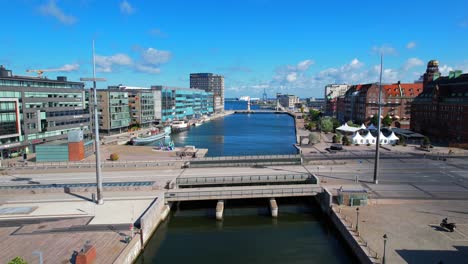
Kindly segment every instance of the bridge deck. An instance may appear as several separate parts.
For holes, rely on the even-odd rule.
[[[173,189],[166,192],[165,197],[166,201],[184,201],[207,200],[230,199],[266,198],[302,196],[312,196],[323,191],[322,187],[316,184],[296,184],[296,185],[252,186],[226,187],[195,188],[185,189]]]
[[[198,176],[193,175],[181,177],[177,178],[176,183],[178,186],[193,185],[207,185],[242,184],[258,183],[285,182],[300,182],[311,181],[311,183],[317,183],[317,179],[312,175],[308,173],[291,173],[287,174],[258,175],[250,175],[228,176],[221,175],[219,176]]]

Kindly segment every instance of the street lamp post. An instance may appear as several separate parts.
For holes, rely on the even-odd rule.
[[[97,199],[96,203],[100,205],[104,203],[102,191],[103,189],[101,170],[99,142],[99,133],[98,110],[97,98],[96,85],[96,81],[107,81],[103,78],[96,78],[95,52],[94,51],[94,39],[93,42],[93,78],[80,78],[81,81],[93,81],[93,90],[94,104],[93,108],[94,116],[95,143],[96,170],[97,192]]]
[[[359,230],[359,207],[357,207],[356,210],[356,232],[360,231]]]
[[[41,251],[35,251],[31,253],[34,255],[38,255],[39,257],[39,264],[43,264],[43,256]]]
[[[386,262],[386,246],[387,238],[388,238],[386,234],[385,233],[383,237],[384,241],[384,246],[383,253],[382,264],[385,264]]]
[[[382,81],[383,61],[383,55],[381,55],[380,76],[379,88],[378,99],[378,120],[376,144],[376,150],[374,168],[374,175],[373,180],[374,184],[378,184],[379,163],[379,159],[380,153],[379,154],[380,141],[381,117],[382,109],[382,105],[381,101],[382,97]]]

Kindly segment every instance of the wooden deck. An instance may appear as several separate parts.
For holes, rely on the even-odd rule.
[[[96,247],[97,255],[96,263],[112,263],[126,245],[123,241],[123,235],[130,234],[127,227],[125,231],[121,225],[120,230],[116,229],[112,230],[108,226],[89,226],[85,225],[91,220],[90,216],[77,218],[60,220],[46,220],[42,222],[20,225],[0,223],[0,263],[5,263],[17,256],[21,257],[29,263],[38,263],[38,255],[32,255],[32,251],[40,251],[43,253],[44,263],[55,263],[59,264],[72,263],[73,255],[75,251],[79,251],[88,240]]]

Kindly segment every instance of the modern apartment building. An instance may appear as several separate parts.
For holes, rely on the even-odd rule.
[[[411,111],[411,104],[414,98],[422,92],[422,83],[409,83],[403,84],[399,82],[394,84],[383,84],[381,101],[383,105],[381,114],[383,118],[388,114],[393,120],[392,126],[405,129],[410,127]],[[378,115],[378,101],[379,83],[372,83],[370,84],[366,84],[352,85],[347,91],[344,96],[344,114],[340,120],[343,121],[348,121],[350,120],[356,123],[367,123],[376,115]]]
[[[145,87],[141,87],[125,86],[120,85],[118,86],[108,86],[109,90],[114,91],[124,91],[128,93],[128,105],[130,109],[131,125],[137,125],[141,127],[148,127],[155,122],[155,100],[154,95],[150,88]]]
[[[90,120],[89,109],[87,109],[87,100],[85,96],[84,84],[80,82],[69,82],[66,77],[59,77],[55,80],[39,77],[15,76],[11,71],[0,65],[0,147],[1,157],[14,156],[24,152],[35,152],[35,145],[59,139],[66,139],[69,131],[76,130],[82,130],[86,139],[91,133],[89,124]]]
[[[329,116],[336,117],[337,117],[338,113],[337,108],[338,102],[338,98],[344,96],[346,92],[350,87],[350,85],[344,84],[328,84],[330,85],[326,85],[324,90],[325,92],[325,114]]]
[[[296,96],[294,95],[282,94],[278,93],[277,95],[277,99],[282,106],[286,108],[294,108],[296,104],[300,103],[300,99]]]
[[[161,122],[198,118],[204,115],[208,115],[214,113],[213,102],[213,93],[202,90],[196,89],[179,88],[166,86],[157,85],[152,87],[152,90],[160,92],[161,100]]]
[[[468,147],[468,74],[464,74],[460,71],[451,71],[448,76],[441,77],[438,67],[440,62],[432,60],[428,63],[426,72],[423,76],[423,81],[424,85],[423,92],[416,97],[412,105],[411,111],[412,115],[411,122],[411,129],[429,137],[433,141],[437,141],[447,143],[451,146]]]
[[[98,88],[97,92],[99,127],[99,131],[103,133],[108,135],[120,133],[127,131],[131,121],[130,115],[129,106],[128,92],[124,91],[116,90],[99,90]],[[88,96],[89,96],[91,103],[94,100],[91,91]],[[93,113],[91,111],[92,117],[94,117]],[[92,107],[89,108],[93,111]]]
[[[214,111],[217,113],[224,111],[224,103],[225,99],[224,92],[224,76],[218,75],[211,73],[191,73],[190,76],[190,88],[195,89],[200,89],[209,92],[213,93],[213,99]]]

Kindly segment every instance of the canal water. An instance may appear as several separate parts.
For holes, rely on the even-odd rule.
[[[234,114],[212,120],[197,127],[192,127],[188,130],[170,135],[176,146],[180,147],[188,145],[192,145],[198,148],[205,148],[209,151],[206,156],[210,157],[217,156],[261,155],[288,154],[297,154],[297,149],[293,146],[296,142],[295,128],[293,118],[286,114]]]
[[[141,264],[156,263],[231,264],[261,264],[265,263],[270,264],[290,263],[294,264],[335,263],[356,263],[354,259],[344,247],[342,242],[337,239],[337,235],[323,222],[317,205],[313,206],[299,199],[277,199],[279,207],[279,216],[276,220],[271,218],[267,205],[267,199],[237,201],[227,200],[225,206],[224,221],[215,221],[215,213],[216,201],[206,202],[182,202],[179,208],[173,208],[169,219],[162,223],[147,245],[143,254],[141,254],[136,263]]]

